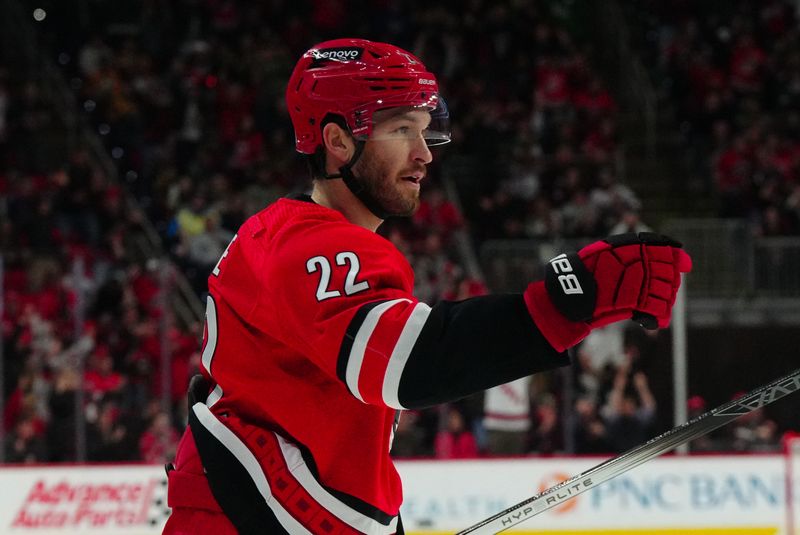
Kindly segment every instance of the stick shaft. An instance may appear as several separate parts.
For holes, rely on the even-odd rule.
[[[800,368],[783,377],[754,390],[739,398],[724,404],[658,436],[616,457],[610,459],[590,469],[544,491],[460,532],[456,535],[476,534],[485,535],[498,533],[556,506],[655,457],[671,450],[677,446],[706,434],[732,421],[740,416],[767,405],[787,395],[800,390]]]

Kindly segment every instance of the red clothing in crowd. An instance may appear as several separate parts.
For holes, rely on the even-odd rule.
[[[452,459],[473,458],[478,456],[478,451],[477,444],[474,437],[471,432],[465,431],[458,434],[444,431],[437,434],[435,441],[435,454],[437,458]]]

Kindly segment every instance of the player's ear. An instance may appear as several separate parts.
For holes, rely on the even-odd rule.
[[[341,161],[343,164],[349,161],[355,150],[355,145],[354,141],[348,132],[339,125],[334,122],[330,122],[323,127],[322,136],[323,142],[327,152],[336,159]]]

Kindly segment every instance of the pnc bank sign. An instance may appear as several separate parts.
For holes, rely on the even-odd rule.
[[[609,481],[591,490],[588,494],[588,505],[595,510],[609,509],[617,511],[623,510],[699,511],[722,510],[733,508],[737,510],[760,508],[773,508],[777,510],[785,505],[785,480],[777,475],[749,473],[708,474],[704,473],[664,473],[653,477],[633,477],[623,476]]]
[[[585,474],[600,461],[596,458],[536,458],[438,462],[398,462],[398,468],[404,483],[403,521],[408,532],[458,531],[518,504],[526,504],[508,515],[509,526],[533,518],[528,525],[547,530],[604,530],[609,533],[615,530],[660,529],[669,534],[678,522],[686,528],[712,527],[722,534],[727,528],[764,526],[775,531],[787,517],[786,460],[783,455],[735,456],[710,455],[701,457],[679,456],[659,458],[615,478],[600,482],[590,476],[574,478],[575,474]],[[728,533],[762,533],[752,530],[748,532],[732,531]],[[796,492],[800,507],[800,484]]]

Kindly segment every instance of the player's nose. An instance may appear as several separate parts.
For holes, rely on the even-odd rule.
[[[415,142],[412,151],[412,158],[415,162],[419,162],[425,164],[431,163],[433,158],[432,153],[429,147],[424,139],[421,138]]]

